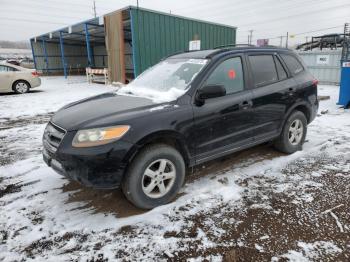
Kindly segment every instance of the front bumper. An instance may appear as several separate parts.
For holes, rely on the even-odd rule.
[[[78,182],[86,186],[104,189],[110,189],[119,187],[125,172],[127,165],[127,155],[133,146],[131,143],[120,140],[114,143],[90,148],[74,148],[71,146],[71,142],[74,135],[73,132],[68,132],[55,152],[47,141],[44,135],[43,142],[43,158],[46,164],[52,168],[58,173],[70,179]]]

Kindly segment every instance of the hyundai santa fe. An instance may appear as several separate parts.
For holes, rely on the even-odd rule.
[[[128,85],[115,92],[107,93],[69,104],[54,114],[44,131],[43,140],[43,156],[46,163],[60,174],[88,186],[105,189],[121,187],[128,200],[138,207],[148,209],[165,204],[174,199],[184,182],[186,168],[194,166],[271,140],[278,150],[290,154],[302,149],[307,130],[307,125],[314,119],[318,109],[317,90],[317,82],[306,68],[302,60],[292,50],[268,47],[229,47],[217,49],[187,52],[170,56],[144,72]]]

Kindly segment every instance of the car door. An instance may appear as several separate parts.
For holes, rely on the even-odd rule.
[[[12,90],[12,86],[13,72],[12,72],[10,67],[4,65],[0,65],[0,92],[8,92]]]
[[[252,99],[255,124],[254,133],[254,141],[264,140],[278,136],[281,128],[286,110],[294,100],[294,96],[296,83],[294,79],[288,75],[287,71],[276,53],[268,52],[270,53],[247,53],[247,59],[248,65],[251,76],[252,82],[250,83],[253,97]]]
[[[226,95],[222,97],[208,99],[204,101],[204,105],[194,105],[193,109],[194,113],[194,119],[196,134],[196,162],[199,163],[208,159],[218,157],[232,151],[236,148],[251,142],[252,138],[251,129],[253,125],[251,111],[251,103],[252,95],[250,90],[246,89],[244,71],[245,66],[242,54],[229,57],[223,58],[214,65],[205,78],[200,88],[206,85],[223,85],[226,90]]]

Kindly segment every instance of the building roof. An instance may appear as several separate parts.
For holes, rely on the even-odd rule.
[[[79,41],[85,41],[86,36],[85,33],[85,25],[87,25],[87,29],[89,32],[89,37],[91,41],[95,43],[99,43],[104,44],[105,39],[104,27],[102,21],[100,16],[96,18],[90,19],[65,27],[43,34],[35,37],[31,38],[31,41],[40,41],[44,39],[54,43],[59,41],[60,34],[62,34],[64,39],[65,43],[73,43]]]
[[[110,12],[99,17],[94,18],[82,21],[78,23],[68,26],[30,38],[31,41],[43,40],[44,39],[48,40],[55,39],[50,41],[52,42],[59,39],[61,32],[65,41],[71,40],[71,42],[78,41],[85,41],[85,24],[89,25],[88,26],[89,36],[91,41],[96,43],[100,42],[102,43],[104,39],[104,17],[120,11],[131,9],[137,9],[145,11],[179,18],[215,25],[236,29],[236,27],[213,22],[196,19],[191,18],[172,14],[153,10],[139,7],[131,6],[126,6],[126,7]]]

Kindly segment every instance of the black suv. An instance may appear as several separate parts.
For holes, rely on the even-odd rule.
[[[317,82],[307,69],[299,57],[292,50],[269,47],[264,48],[250,47],[228,47],[219,49],[188,52],[174,55],[163,60],[143,73],[128,85],[115,92],[100,95],[69,104],[58,111],[47,125],[43,138],[44,149],[43,154],[45,162],[60,174],[89,186],[100,188],[115,188],[121,186],[126,197],[138,207],[148,209],[170,202],[176,195],[183,184],[186,168],[268,141],[273,141],[277,149],[286,153],[292,153],[301,149],[306,136],[307,126],[315,117],[318,108],[317,91]]]

